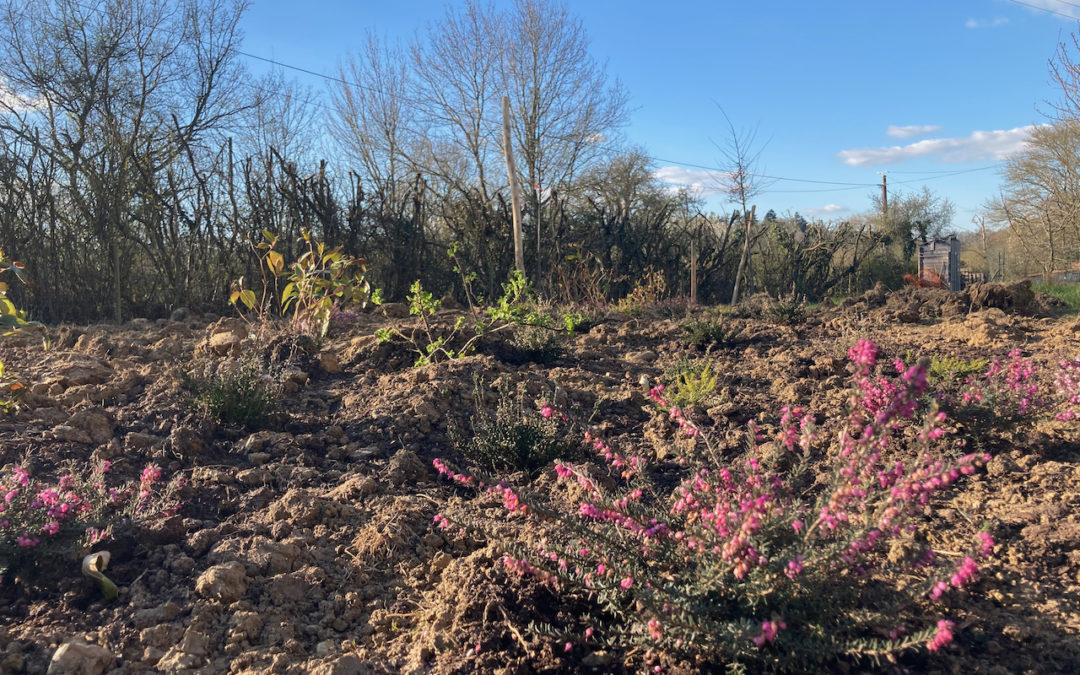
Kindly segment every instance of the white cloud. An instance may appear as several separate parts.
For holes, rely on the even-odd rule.
[[[1025,0],[1024,4],[1029,5],[1031,11],[1044,10],[1055,13],[1056,17],[1062,19],[1080,19],[1080,8],[1077,7],[1074,0]],[[1046,15],[1047,11],[1038,11],[1039,14]]]
[[[19,112],[44,108],[45,104],[44,98],[32,99],[21,96],[13,91],[2,81],[0,81],[0,110],[12,110]]]
[[[924,135],[941,130],[941,126],[937,125],[911,125],[903,126],[891,125],[887,127],[886,134],[893,137],[903,138],[907,138]]]
[[[850,211],[850,207],[831,203],[824,206],[807,208],[803,210],[803,214],[810,216],[827,216]]]
[[[721,182],[724,173],[713,171],[692,169],[675,166],[664,166],[655,170],[653,174],[660,181],[674,188],[684,187],[689,189],[695,194],[701,196],[709,196],[719,194],[724,191]]]
[[[996,17],[992,19],[981,19],[969,18],[965,23],[965,28],[972,29],[995,28],[1009,23],[1009,19],[1004,17]]]
[[[838,155],[848,166],[868,166],[892,164],[919,157],[936,156],[941,162],[970,162],[1005,159],[1023,150],[1033,125],[1006,130],[976,131],[967,137],[926,139],[902,146],[842,150]]]

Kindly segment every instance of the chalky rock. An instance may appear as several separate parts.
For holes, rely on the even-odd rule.
[[[200,575],[196,583],[196,593],[205,598],[214,599],[227,604],[240,599],[246,591],[247,581],[244,565],[235,561],[212,566]]]
[[[51,660],[47,671],[47,675],[100,675],[115,664],[115,657],[108,649],[79,640],[72,640],[62,644],[56,651]]]

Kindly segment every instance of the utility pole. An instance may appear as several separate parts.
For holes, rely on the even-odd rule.
[[[882,177],[881,188],[882,213],[883,215],[883,225],[887,223],[888,213],[887,177],[886,172],[880,172]]]
[[[513,157],[511,141],[509,107],[509,96],[502,96],[503,136],[504,150],[508,172],[511,195],[515,264],[516,269],[524,276],[525,272],[523,249],[523,239],[521,221],[521,197],[515,162]]]

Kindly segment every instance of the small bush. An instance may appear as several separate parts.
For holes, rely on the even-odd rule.
[[[539,411],[526,407],[524,391],[519,389],[514,397],[506,387],[499,390],[499,400],[494,414],[488,411],[483,406],[483,383],[477,379],[475,396],[476,411],[471,420],[472,437],[466,442],[458,431],[451,434],[460,451],[470,462],[484,470],[501,472],[522,470],[532,472],[548,466],[554,459],[570,457],[578,447],[576,440],[567,437],[558,417],[553,415],[550,407],[546,406]]]
[[[773,322],[787,324],[797,324],[804,323],[806,319],[806,304],[792,297],[784,297],[779,299],[770,309],[766,317]]]
[[[689,319],[682,325],[682,332],[687,342],[700,348],[725,347],[729,346],[739,334],[740,329],[735,326],[722,315],[695,317]]]
[[[150,521],[172,515],[177,507],[173,492],[181,483],[161,484],[161,469],[151,464],[145,468],[137,481],[119,482],[113,487],[107,486],[111,462],[105,462],[95,468],[70,466],[60,472],[60,477],[54,482],[36,481],[21,465],[0,476],[0,563],[0,583],[78,571],[78,559],[96,545],[109,539],[115,526],[121,522],[137,523]]]
[[[984,372],[990,363],[988,359],[975,359],[967,361],[947,355],[934,355],[931,360],[928,372],[930,382],[934,384],[945,382],[963,381],[969,377]]]
[[[197,375],[185,375],[186,384],[193,392],[197,405],[209,419],[226,426],[238,426],[250,429],[257,429],[264,426],[277,405],[277,394],[268,377],[252,364],[244,364],[224,372],[205,373]]]
[[[712,371],[709,361],[684,359],[668,372],[669,381],[673,383],[671,389],[671,400],[677,406],[681,407],[704,404],[715,391],[718,381],[717,377]]]
[[[243,278],[234,281],[229,299],[239,310],[241,304],[256,314],[260,323],[265,324],[271,316],[278,289],[278,283],[283,277],[287,282],[280,292],[279,311],[284,318],[291,310],[291,327],[321,340],[325,338],[335,318],[339,318],[353,306],[365,307],[370,302],[379,302],[379,291],[373,292],[366,277],[366,265],[363,259],[344,255],[342,246],[327,248],[324,242],[314,239],[311,232],[304,229],[298,242],[307,249],[293,262],[287,265],[282,254],[275,249],[279,241],[277,236],[266,230],[262,231],[263,239],[258,243],[248,242],[259,264],[262,289],[258,296],[254,290],[245,287]]]
[[[636,284],[629,294],[617,302],[617,310],[632,316],[640,315],[645,309],[659,304],[667,294],[667,284],[663,272],[655,269],[650,266],[643,275],[640,281]]]
[[[510,345],[523,361],[546,365],[551,364],[564,354],[564,350],[560,338],[560,333],[541,326],[522,326],[515,330],[509,342]]]

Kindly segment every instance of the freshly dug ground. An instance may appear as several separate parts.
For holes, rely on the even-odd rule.
[[[478,401],[493,410],[501,388],[522,388],[532,402],[565,395],[567,404],[592,412],[612,444],[657,457],[643,430],[654,414],[638,380],[661,381],[682,358],[708,358],[721,382],[703,423],[717,438],[736,438],[751,417],[774,422],[780,406],[791,402],[838,415],[848,381],[845,351],[860,338],[871,338],[891,357],[949,355],[962,359],[1001,358],[1015,346],[1042,365],[1080,356],[1080,321],[1026,288],[986,285],[959,294],[930,289],[880,290],[814,311],[797,324],[743,317],[738,335],[707,354],[685,341],[680,318],[603,314],[589,330],[564,341],[564,354],[545,366],[524,361],[500,336],[483,342],[476,355],[418,368],[405,345],[376,341],[376,328],[413,326],[397,306],[360,316],[321,345],[285,334],[255,336],[253,327],[236,318],[196,317],[179,310],[168,320],[50,329],[48,350],[36,336],[5,339],[3,362],[30,387],[19,413],[0,419],[0,467],[22,463],[38,476],[50,476],[65,460],[110,460],[121,475],[135,476],[150,461],[162,466],[165,477],[187,478],[178,516],[144,531],[117,530],[108,574],[120,587],[119,599],[109,604],[76,567],[58,579],[0,586],[0,673],[44,673],[62,644],[53,672],[344,673],[371,672],[610,672],[641,667],[626,654],[596,654],[580,643],[568,652],[527,631],[529,621],[555,622],[567,611],[545,587],[504,570],[496,543],[451,540],[432,523],[437,512],[470,497],[439,479],[432,467],[433,458],[461,459],[450,432],[467,428]],[[944,524],[988,521],[998,546],[976,585],[947,595],[947,613],[957,624],[954,643],[937,653],[909,653],[887,668],[923,672],[1078,672],[1080,666],[1080,440],[1076,423],[1050,422],[988,432],[981,437],[994,460],[949,493]],[[196,408],[184,375],[244,360],[256,359],[283,389],[277,411],[260,431],[221,426]],[[669,659],[668,672],[701,668]],[[448,326],[460,312],[447,311],[440,321]]]

